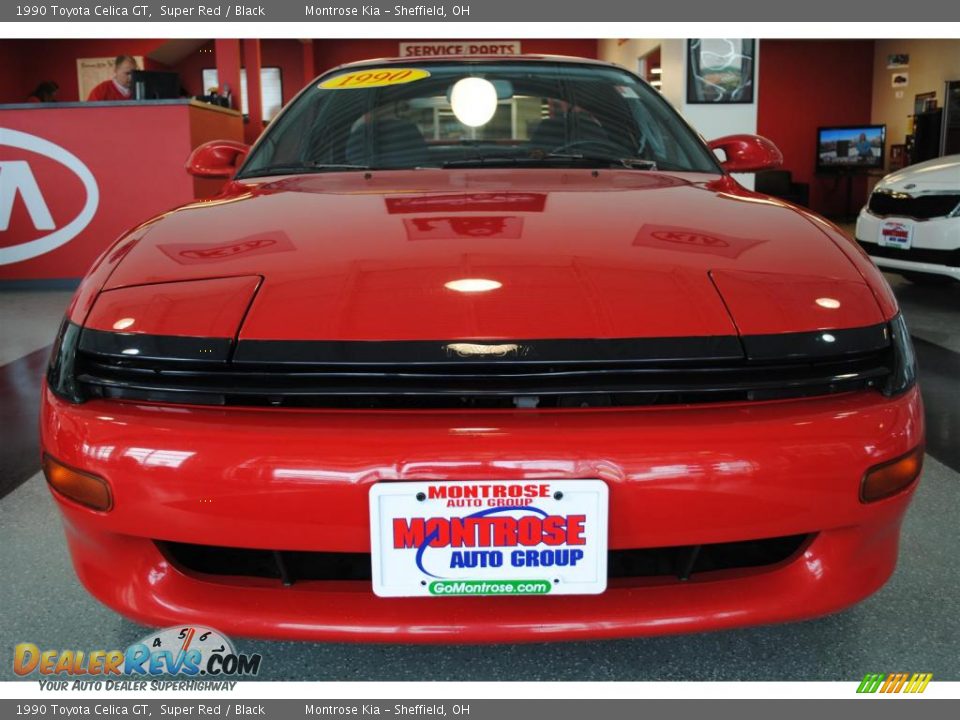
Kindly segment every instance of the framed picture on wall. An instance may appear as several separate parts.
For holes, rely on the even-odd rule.
[[[754,102],[754,84],[756,41],[752,39],[711,38],[707,39],[688,39],[687,44],[687,104],[721,103],[726,104],[748,104]]]
[[[896,54],[888,54],[887,59],[887,69],[900,69],[909,67],[910,55],[905,53],[900,53]]]
[[[914,114],[920,114],[926,112],[932,111],[937,109],[936,92],[927,92],[915,95]]]

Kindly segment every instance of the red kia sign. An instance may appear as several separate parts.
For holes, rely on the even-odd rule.
[[[96,258],[126,231],[155,215],[195,199],[195,180],[184,171],[184,161],[192,150],[189,108],[185,106],[70,104],[0,110],[0,279],[54,279],[82,277]]]
[[[6,149],[11,157],[21,150],[22,158],[0,160],[0,232],[9,234],[15,206],[22,217],[17,218],[17,224],[26,226],[27,232],[17,241],[0,248],[0,266],[24,261],[53,251],[76,237],[87,227],[95,214],[99,203],[99,188],[93,175],[85,164],[71,152],[54,143],[32,134],[0,127],[0,145]],[[74,216],[68,202],[58,202],[58,219],[54,218],[49,204],[56,198],[48,199],[44,194],[37,179],[37,172],[46,180],[58,179],[57,185],[70,187],[79,202],[79,210]]]

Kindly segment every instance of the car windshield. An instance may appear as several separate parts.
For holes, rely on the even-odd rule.
[[[641,171],[658,170],[720,173],[713,155],[657,92],[628,72],[603,65],[529,61],[499,62],[454,62],[430,62],[348,68],[331,73],[304,91],[273,123],[241,169],[239,178],[343,170],[479,167],[622,167]]]

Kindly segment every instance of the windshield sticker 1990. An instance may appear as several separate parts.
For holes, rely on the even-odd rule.
[[[430,73],[426,70],[414,68],[373,68],[344,74],[325,80],[318,85],[319,88],[334,90],[381,87],[408,83],[429,77]]]

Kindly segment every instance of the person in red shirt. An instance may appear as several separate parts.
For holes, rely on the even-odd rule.
[[[56,97],[59,87],[57,83],[53,81],[45,81],[40,83],[31,95],[27,97],[27,102],[34,103],[52,103],[57,101]]]
[[[126,100],[132,98],[132,73],[138,69],[134,58],[127,55],[117,56],[114,62],[114,77],[104,81],[93,88],[88,96],[87,101],[109,101]]]

